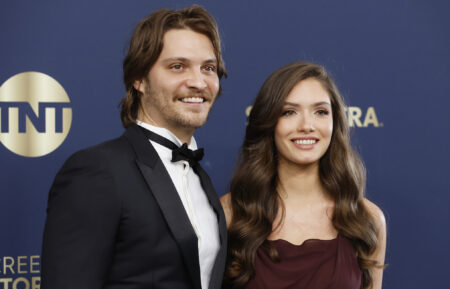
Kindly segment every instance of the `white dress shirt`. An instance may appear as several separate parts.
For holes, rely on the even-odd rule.
[[[212,270],[220,245],[218,223],[217,217],[207,198],[206,194],[201,185],[199,177],[192,169],[187,161],[172,162],[172,150],[153,141],[149,140],[157,152],[173,182],[198,239],[198,247],[202,289],[208,289],[209,283]],[[137,124],[171,141],[178,146],[182,146],[182,142],[172,133],[167,129],[150,125],[141,121],[137,120]],[[187,147],[192,150],[197,150],[197,145],[193,136]]]

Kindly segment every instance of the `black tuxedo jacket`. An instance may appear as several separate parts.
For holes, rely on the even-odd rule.
[[[76,153],[68,159],[57,175],[49,194],[47,217],[44,234],[41,268],[42,276],[41,289],[145,289],[183,289],[188,288],[201,289],[200,273],[197,238],[173,183],[157,153],[137,125],[131,125],[121,137]],[[208,177],[202,184],[211,205],[216,212],[219,225],[221,245],[212,272],[209,289],[220,289],[225,264],[227,244],[225,218],[219,200],[211,182]]]

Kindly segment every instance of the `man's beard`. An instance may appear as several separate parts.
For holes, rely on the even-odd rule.
[[[195,129],[199,128],[205,124],[209,116],[212,106],[213,102],[213,98],[205,92],[190,92],[182,95],[178,95],[172,96],[172,98],[162,102],[163,97],[159,96],[149,88],[146,92],[145,98],[147,99],[146,104],[150,107],[158,109],[163,116],[166,122],[167,122],[180,127],[190,129]],[[205,117],[204,113],[194,113],[190,112],[186,113],[177,109],[177,102],[181,99],[191,97],[202,97],[207,101],[211,102]]]

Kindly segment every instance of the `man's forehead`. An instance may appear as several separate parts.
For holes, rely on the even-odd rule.
[[[215,55],[214,48],[211,41],[208,36],[189,29],[171,29],[164,34],[163,43],[163,47],[159,59],[165,61],[172,59],[173,60],[189,60],[193,61],[195,60],[205,62],[217,61]]]
[[[187,63],[191,62],[194,60],[189,58],[183,57],[169,57],[167,58],[161,58],[160,61],[164,63],[180,62]],[[201,62],[216,64],[217,62],[216,58],[215,57],[213,58],[206,58]]]

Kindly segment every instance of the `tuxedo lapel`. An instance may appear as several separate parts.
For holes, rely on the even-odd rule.
[[[199,258],[198,249],[198,240],[186,212],[173,183],[164,165],[148,140],[137,125],[133,125],[128,128],[125,135],[130,141],[137,155],[136,163],[160,208],[169,227],[181,251],[187,269],[193,282],[195,288],[201,289]]]
[[[211,273],[211,277],[209,287],[209,289],[217,289],[221,288],[221,283],[225,266],[226,255],[227,247],[227,235],[225,218],[224,213],[217,194],[209,177],[202,167],[198,165],[197,172],[201,181],[202,186],[208,198],[211,205],[216,213],[218,220],[219,231],[220,237],[220,248],[216,258],[216,260]]]
[[[177,192],[162,162],[159,160],[153,168],[146,165],[137,160],[137,163],[150,189],[158,204],[173,235],[181,250],[187,269],[196,288],[201,288],[200,277],[200,271],[198,257],[198,240]]]
[[[210,203],[217,215],[219,224],[219,230],[221,241],[226,240],[226,225],[223,210],[221,205],[217,194],[209,177],[202,167],[198,166],[197,172],[199,176],[202,186],[207,196]]]

